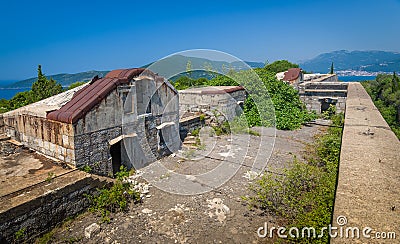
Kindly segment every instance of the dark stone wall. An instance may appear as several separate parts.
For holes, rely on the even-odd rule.
[[[36,237],[53,229],[57,224],[61,223],[68,217],[72,217],[84,211],[89,206],[89,202],[85,195],[92,193],[98,188],[103,186],[107,183],[102,182],[98,179],[94,179],[90,177],[86,177],[59,189],[55,190],[47,194],[42,194],[34,199],[0,213],[0,243],[15,243],[32,242]],[[24,229],[24,237],[15,241],[15,232]]]
[[[75,148],[75,159],[77,168],[87,165],[92,168],[92,172],[101,175],[107,175],[112,174],[112,168],[109,142],[113,139],[121,135],[122,131],[121,126],[110,128],[80,135],[75,137],[75,143],[74,141]]]

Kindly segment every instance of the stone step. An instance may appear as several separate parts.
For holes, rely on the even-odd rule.
[[[194,140],[186,141],[186,140],[182,143],[185,145],[193,145],[198,143]]]
[[[197,149],[198,147],[197,146],[189,145],[183,145],[183,147],[190,149]]]
[[[0,137],[0,141],[6,141],[11,139],[11,137],[5,135],[1,135]]]
[[[13,139],[11,139],[7,141],[17,146],[23,146],[23,144],[22,143],[17,141]]]

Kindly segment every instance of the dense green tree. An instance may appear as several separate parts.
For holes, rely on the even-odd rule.
[[[203,85],[220,86],[228,86],[243,85],[251,94],[245,102],[244,110],[249,126],[271,126],[275,124],[278,129],[284,129],[291,130],[300,128],[302,124],[314,118],[314,114],[310,113],[305,109],[304,105],[300,100],[297,91],[290,85],[277,80],[274,73],[270,72],[264,68],[257,68],[253,70],[246,70],[237,72],[233,71],[228,72],[228,76],[220,75],[204,83]],[[262,85],[258,82],[251,82],[259,77],[261,79]],[[189,78],[182,78],[183,81]],[[258,77],[254,77],[256,72]]]
[[[87,82],[80,81],[76,81],[78,82],[75,82],[70,85],[69,86],[67,89],[68,90],[78,87],[86,83]]]
[[[3,113],[9,111],[9,101],[6,99],[2,98],[1,100],[0,98],[0,113]]]
[[[330,69],[330,74],[334,74],[334,65],[332,61]]]
[[[379,74],[376,79],[371,81],[367,81],[362,83],[366,90],[369,94],[382,115],[386,121],[400,139],[400,96],[399,77],[394,73],[393,75],[383,74]]]
[[[181,76],[174,82],[172,82],[174,86],[177,90],[182,90],[187,89],[191,87],[195,87],[207,85],[209,81],[208,79],[204,78],[193,79],[188,77],[189,76]]]
[[[9,110],[11,110],[16,109],[20,107],[25,106],[33,102],[33,98],[32,93],[31,91],[23,91],[25,92],[20,92],[15,95],[14,97],[9,100]]]
[[[278,60],[280,61],[276,61],[270,64],[267,64],[264,68],[268,71],[276,74],[277,73],[286,71],[291,68],[299,68],[299,65],[292,63],[286,60]]]
[[[36,81],[32,84],[32,88],[28,91],[18,93],[8,101],[4,99],[0,100],[0,112],[6,112],[41,100],[57,94],[62,92],[63,90],[62,86],[51,78],[49,81],[43,74],[41,68],[40,64],[38,67],[38,77]]]
[[[190,60],[188,60],[186,66],[186,73],[188,74],[189,78],[192,78],[192,64]]]
[[[41,65],[38,65],[38,79],[32,85],[32,90],[31,88],[33,102],[39,101],[54,95],[61,93],[63,90],[61,85],[51,78],[50,79],[50,80],[47,79],[42,72],[41,67]]]

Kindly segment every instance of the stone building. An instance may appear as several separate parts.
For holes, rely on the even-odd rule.
[[[345,111],[348,83],[344,82],[304,82],[298,86],[300,99],[305,103],[307,110],[314,111],[319,114],[327,110],[331,105],[335,106],[338,113]]]
[[[110,71],[105,77],[49,98],[3,114],[1,128],[7,135],[29,147],[43,154],[65,162],[74,167],[90,166],[95,173],[106,175],[112,174],[118,171],[120,166],[140,168],[171,152],[180,148],[179,131],[179,100],[178,93],[168,81],[148,70],[137,68]]]
[[[327,110],[331,105],[335,106],[337,112],[344,112],[347,93],[347,83],[343,82],[338,82],[337,74],[321,74],[317,73],[313,74],[303,74],[301,68],[292,68],[287,71],[276,74],[276,78],[292,85],[299,93],[300,98],[306,106],[307,110],[314,111],[319,114]]]
[[[300,98],[305,104],[308,110],[314,111],[318,113],[322,113],[328,109],[332,105],[336,107],[336,111],[340,113],[345,111],[345,106],[347,95],[347,91],[348,83],[342,82],[338,82],[337,74],[321,74],[317,73],[315,74],[304,74],[304,81],[298,85],[299,94]]]
[[[205,87],[190,88],[185,90],[179,90],[179,110],[182,117],[186,113],[190,114],[191,113],[200,112],[205,113],[211,115],[215,112],[217,112],[223,116],[229,121],[233,120],[236,116],[240,114],[246,97],[246,92],[244,88],[240,86],[209,86]]]

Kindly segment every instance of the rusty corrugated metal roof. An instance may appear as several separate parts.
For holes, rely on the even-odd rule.
[[[146,69],[140,68],[134,68],[130,69],[120,69],[111,71],[103,78],[94,81],[74,94],[71,100],[59,109],[48,113],[46,117],[47,119],[67,123],[75,123],[85,115],[95,106],[99,103],[112,91],[119,85],[128,83],[133,78],[143,74],[153,77],[156,80],[163,78]]]
[[[299,77],[301,70],[300,68],[290,68],[289,70],[284,73],[284,77],[283,80],[286,81],[291,81],[295,80]]]

